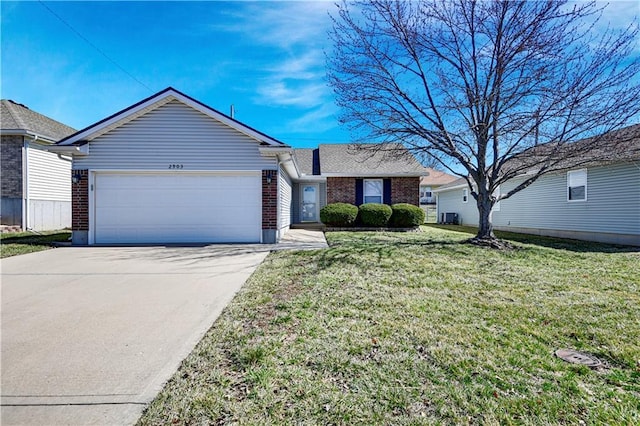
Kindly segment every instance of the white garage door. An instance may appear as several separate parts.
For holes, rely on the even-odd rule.
[[[97,173],[94,180],[95,208],[95,243],[192,243],[215,242],[260,242],[261,232],[261,181],[259,175],[229,175],[174,173],[162,174],[129,173],[118,174]]]

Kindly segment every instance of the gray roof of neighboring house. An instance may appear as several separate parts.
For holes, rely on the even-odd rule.
[[[559,147],[553,143],[542,144],[524,151],[503,165],[503,171],[517,171],[521,173],[532,171],[538,168],[550,158],[556,158],[557,163],[553,167],[554,171],[567,170],[576,167],[590,167],[626,161],[640,160],[640,123],[623,128],[573,142],[564,144]],[[594,149],[593,143],[597,144]]]
[[[300,172],[307,175],[322,175],[367,176],[402,175],[419,176],[424,175],[428,172],[416,159],[411,153],[399,144],[322,144],[316,149],[295,149],[294,153]]]
[[[0,112],[0,126],[3,133],[10,133],[10,131],[24,131],[38,135],[49,139],[52,141],[57,141],[74,133],[75,129],[29,109],[28,107],[10,100],[0,100],[1,105]]]

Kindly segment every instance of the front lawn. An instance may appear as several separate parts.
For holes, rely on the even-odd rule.
[[[281,251],[270,254],[144,414],[138,424],[333,424],[348,425],[399,424],[640,424],[640,253],[632,249],[543,238],[517,236],[516,251],[501,252],[459,243],[470,234],[427,226],[422,233],[328,233],[331,249],[300,252]],[[606,366],[596,370],[560,361],[552,354],[558,348],[573,348],[597,356]]]
[[[35,252],[49,249],[53,247],[55,243],[63,242],[67,242],[71,235],[71,231],[54,231],[39,233],[24,232],[14,233],[6,233],[0,234],[0,257],[2,258]]]

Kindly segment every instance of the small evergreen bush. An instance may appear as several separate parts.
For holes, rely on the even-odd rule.
[[[391,218],[389,222],[390,226],[400,228],[406,228],[419,226],[423,224],[425,220],[425,212],[420,207],[406,203],[399,203],[391,206],[392,210]]]
[[[374,227],[386,227],[392,214],[392,210],[390,206],[385,204],[371,203],[367,203],[359,206],[359,221],[363,226]]]
[[[358,215],[358,208],[352,204],[342,203],[334,203],[324,206],[320,211],[320,218],[322,223],[326,225],[333,226],[344,227],[353,226]]]

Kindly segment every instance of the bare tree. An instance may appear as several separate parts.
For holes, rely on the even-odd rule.
[[[453,173],[466,179],[479,212],[478,240],[495,240],[490,212],[496,202],[510,197],[533,183],[541,176],[592,159],[596,150],[602,150],[602,139],[598,136],[636,121],[640,111],[640,61],[638,57],[638,22],[623,30],[594,31],[603,11],[594,3],[555,1],[437,0],[425,1],[368,0],[339,4],[330,34],[335,48],[327,57],[328,77],[342,111],[340,121],[349,126],[359,140],[399,142],[416,154],[428,157]],[[526,180],[505,194],[494,194],[500,184],[526,172]],[[588,143],[570,143],[589,136]]]

